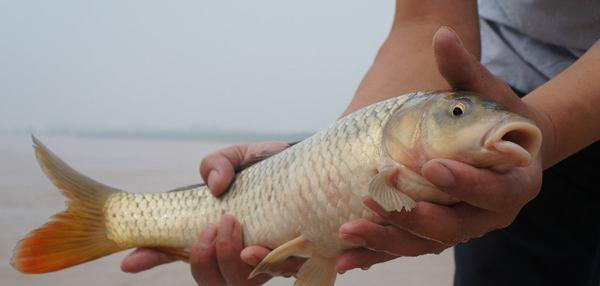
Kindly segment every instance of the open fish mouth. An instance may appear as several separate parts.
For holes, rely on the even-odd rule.
[[[537,155],[541,147],[542,139],[542,135],[540,130],[533,122],[525,121],[521,118],[514,120],[508,119],[500,122],[484,138],[483,147],[490,151],[500,153],[508,163],[508,160],[517,166],[528,166]]]

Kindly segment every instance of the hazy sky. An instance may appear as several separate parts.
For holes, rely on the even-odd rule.
[[[0,0],[0,130],[65,129],[96,130],[180,130],[195,129],[240,130],[266,132],[311,131],[320,129],[335,119],[347,104],[389,29],[393,11],[393,1],[340,0],[315,0],[293,1],[272,0],[116,1],[58,1]]]

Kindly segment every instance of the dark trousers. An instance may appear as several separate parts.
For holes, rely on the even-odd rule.
[[[484,236],[456,246],[455,251],[456,272],[454,282],[454,286],[529,285],[600,286],[600,141],[592,145],[545,171],[543,175],[542,189],[539,195],[525,206],[512,224],[507,228],[491,232]]]

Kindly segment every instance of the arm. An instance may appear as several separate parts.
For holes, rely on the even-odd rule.
[[[431,1],[397,0],[395,16],[389,36],[382,45],[371,67],[363,79],[352,101],[344,113],[346,114],[367,105],[413,91],[446,89],[450,87],[438,70],[431,45],[431,39],[440,26],[450,26],[461,36],[464,44],[469,52],[479,58],[480,54],[480,41],[476,0],[450,1]]]
[[[419,202],[415,210],[409,213],[386,213],[370,199],[364,203],[389,221],[390,226],[378,225],[368,221],[354,221],[344,224],[340,229],[340,237],[350,236],[362,240],[368,249],[350,250],[338,259],[338,269],[344,270],[359,267],[367,267],[372,264],[392,259],[397,256],[409,256],[427,253],[437,253],[448,247],[468,239],[481,236],[492,230],[508,226],[514,219],[524,204],[536,196],[541,186],[541,170],[550,166],[600,139],[600,128],[594,126],[600,121],[600,110],[596,108],[600,102],[600,83],[597,79],[600,69],[597,65],[600,59],[600,43],[598,43],[574,64],[558,76],[529,94],[520,101],[507,85],[490,73],[453,40],[451,33],[439,31],[434,38],[434,52],[440,72],[453,88],[473,90],[502,103],[514,111],[527,115],[538,123],[544,135],[544,141],[541,154],[533,164],[524,168],[514,168],[503,175],[450,160],[431,160],[422,167],[422,175],[442,190],[464,202],[451,206],[440,206],[425,202]],[[425,241],[407,240],[404,229],[442,244],[429,244]],[[411,242],[411,247],[394,243],[395,238]]]
[[[553,79],[530,93],[523,99],[529,106],[534,106],[548,117],[553,129],[554,137],[544,138],[547,143],[543,151],[543,168],[548,168],[594,142],[600,140],[600,129],[597,125],[600,121],[600,64],[600,40],[577,61],[571,66]]]

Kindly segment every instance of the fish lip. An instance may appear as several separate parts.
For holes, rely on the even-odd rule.
[[[495,153],[503,155],[507,155],[514,159],[516,165],[521,167],[529,165],[539,152],[541,145],[541,132],[534,122],[526,118],[519,116],[516,117],[507,115],[484,135],[482,147],[489,152]],[[526,138],[523,139],[522,145],[502,138],[512,131],[517,131]]]

